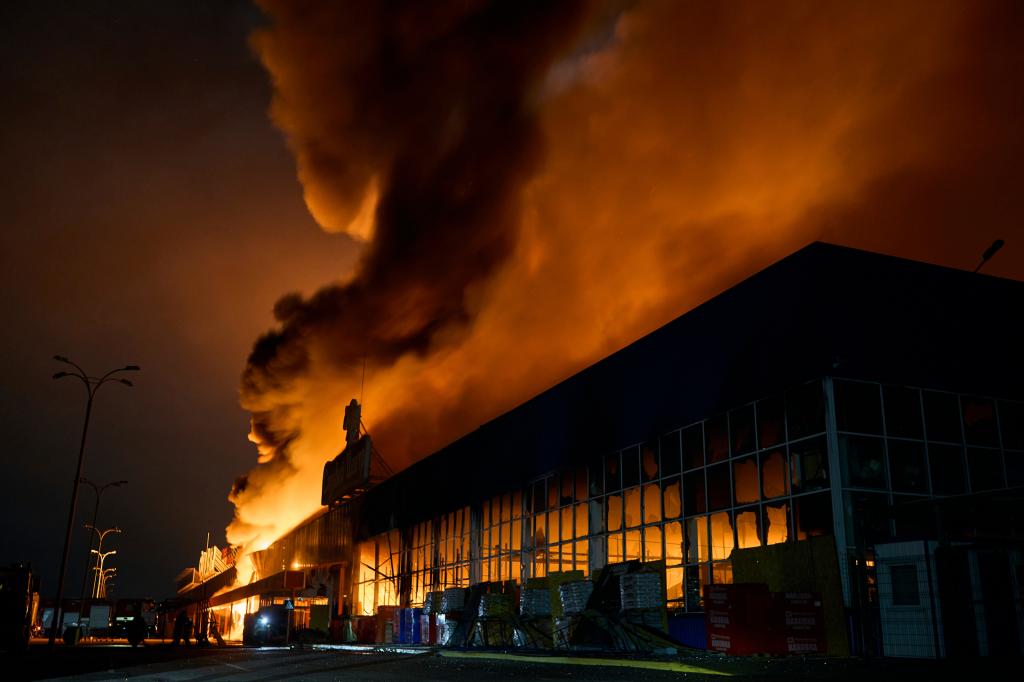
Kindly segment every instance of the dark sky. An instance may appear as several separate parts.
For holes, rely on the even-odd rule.
[[[286,290],[310,290],[347,270],[354,251],[347,236],[327,235],[314,224],[303,204],[292,158],[267,116],[269,80],[247,45],[248,33],[262,18],[247,2],[33,2],[0,7],[0,159],[0,208],[3,218],[0,277],[5,328],[0,338],[0,427],[5,437],[0,502],[0,562],[30,561],[42,571],[45,592],[53,595],[85,402],[82,386],[72,380],[52,381],[55,354],[65,354],[95,373],[130,362],[142,365],[133,388],[105,385],[95,404],[86,453],[85,476],[99,482],[127,478],[129,486],[104,493],[100,525],[117,524],[125,530],[116,540],[117,594],[162,596],[171,592],[174,573],[196,558],[210,530],[212,542],[223,545],[223,529],[232,516],[227,496],[233,478],[253,464],[255,452],[246,438],[249,417],[237,405],[238,378],[254,338],[270,324],[272,303]],[[69,593],[77,597],[85,554],[85,532],[78,529],[69,572]],[[83,510],[92,513],[93,492],[83,487]]]

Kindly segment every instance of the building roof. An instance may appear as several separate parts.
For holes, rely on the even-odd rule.
[[[487,423],[372,489],[363,500],[363,536],[428,518],[434,511],[459,507],[561,467],[576,466],[617,449],[639,443],[711,415],[817,377],[830,375],[1020,399],[1024,382],[1023,283],[815,241],[633,343]]]

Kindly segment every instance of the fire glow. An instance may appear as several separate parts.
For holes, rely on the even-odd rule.
[[[785,253],[818,237],[954,265],[987,241],[963,227],[966,216],[996,233],[1018,234],[1024,213],[1019,192],[1022,102],[1011,94],[1019,77],[1018,34],[998,26],[1021,25],[1012,4],[903,3],[809,6],[805,3],[649,3],[623,10],[524,3],[516,9],[416,3],[384,17],[371,8],[296,10],[291,3],[265,2],[273,26],[254,37],[254,45],[276,84],[272,115],[294,151],[309,210],[327,231],[346,232],[366,245],[359,266],[309,299],[284,296],[274,310],[279,325],[256,345],[243,378],[242,405],[251,412],[260,462],[231,492],[236,511],[227,539],[250,550],[261,550],[316,509],[323,463],[342,449],[342,409],[360,389],[365,359],[364,415],[377,447],[393,467],[401,468],[663,323]]]

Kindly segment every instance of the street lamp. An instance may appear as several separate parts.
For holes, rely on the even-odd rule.
[[[110,569],[104,569],[105,559],[109,556],[117,554],[117,550],[111,550],[107,552],[100,552],[96,550],[92,550],[93,553],[97,554],[97,564],[95,570],[97,574],[96,587],[93,598],[100,598],[101,588],[107,571],[114,570],[116,571],[116,568]]]
[[[100,578],[98,586],[98,593],[104,598],[106,598],[107,590],[107,583],[109,578],[116,575],[117,571],[117,567],[111,567],[113,568],[105,569],[100,572]]]
[[[104,490],[110,487],[119,487],[128,483],[126,480],[113,481],[100,486],[83,476],[79,481],[94,488],[95,498],[94,513],[91,524],[86,524],[85,528],[89,528],[93,531],[100,533],[96,527],[101,497]],[[89,565],[91,559],[92,543],[92,534],[90,534],[90,545],[83,575],[82,586],[80,592],[80,609],[84,609],[84,600],[86,584],[90,572]],[[100,549],[102,549],[102,539],[103,535],[101,533],[100,538]],[[82,614],[80,610],[79,620],[81,621]]]
[[[98,549],[90,549],[90,554],[97,554],[97,558],[96,567],[92,570],[97,571],[102,570],[102,561],[108,554],[116,554],[116,550],[111,552],[103,553],[102,548],[103,541],[107,534],[112,532],[121,533],[122,531],[117,527],[108,528],[101,532],[94,527],[87,525],[92,530],[99,534],[99,538]],[[94,575],[94,580],[93,589],[90,596],[93,598],[98,598],[98,577]]]
[[[55,355],[54,360],[72,366],[76,371],[61,371],[54,374],[52,379],[60,379],[66,377],[76,377],[82,382],[87,392],[87,402],[76,472],[74,478],[64,544],[58,579],[58,587],[48,645],[53,648],[63,617],[61,608],[63,596],[65,576],[74,526],[74,522],[82,473],[86,438],[93,401],[96,393],[104,384],[115,381],[127,386],[133,386],[129,380],[114,375],[124,371],[139,371],[138,365],[129,365],[111,370],[99,377],[89,376],[80,366],[63,356]]]

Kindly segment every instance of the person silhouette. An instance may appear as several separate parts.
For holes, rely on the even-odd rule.
[[[178,614],[175,620],[174,625],[172,645],[178,647],[181,643],[181,637],[185,638],[186,645],[188,645],[188,637],[189,619],[185,610],[181,610]]]

